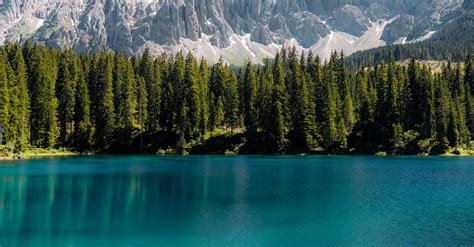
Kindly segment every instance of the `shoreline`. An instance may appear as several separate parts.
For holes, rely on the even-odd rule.
[[[16,161],[29,160],[40,159],[70,157],[84,156],[107,155],[113,156],[128,155],[144,155],[155,156],[159,157],[174,156],[180,156],[184,157],[189,156],[198,156],[202,155],[217,156],[230,156],[228,157],[237,156],[257,156],[261,155],[280,156],[362,156],[385,157],[444,157],[451,158],[449,157],[457,158],[474,157],[474,154],[468,152],[464,152],[460,154],[454,154],[449,152],[444,154],[438,155],[421,154],[411,155],[395,155],[365,154],[313,154],[309,153],[291,154],[231,154],[233,155],[225,154],[164,154],[160,155],[152,154],[109,154],[87,153],[80,153],[69,151],[68,152],[62,151],[58,152],[42,153],[15,154],[11,154],[7,156],[0,156],[0,161]]]
[[[71,157],[83,155],[83,154],[75,152],[69,151],[65,151],[55,150],[44,152],[45,151],[40,152],[37,152],[29,150],[27,152],[19,154],[13,153],[9,153],[3,156],[0,156],[0,161],[6,161],[25,160],[29,160],[45,158]]]

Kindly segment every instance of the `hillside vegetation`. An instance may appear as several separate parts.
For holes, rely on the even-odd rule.
[[[33,148],[62,148],[79,152],[120,153],[238,153],[243,154],[272,153],[332,153],[443,154],[451,148],[469,148],[474,134],[474,114],[473,103],[474,83],[473,60],[469,57],[464,61],[465,66],[447,64],[435,73],[427,66],[412,60],[405,66],[392,62],[353,72],[348,69],[342,54],[333,53],[329,62],[323,63],[312,54],[297,54],[296,49],[285,49],[278,53],[275,60],[268,60],[262,65],[248,64],[237,73],[221,61],[211,66],[204,60],[198,61],[192,53],[164,54],[154,59],[146,52],[140,57],[127,58],[120,54],[106,51],[89,55],[76,56],[72,51],[60,51],[28,44],[23,45],[8,45],[0,49],[0,124],[2,128],[0,142],[11,152],[21,153]]]
[[[444,26],[441,30],[434,34],[430,39],[423,41],[409,44],[399,45],[392,45],[359,52],[352,54],[347,60],[348,66],[353,69],[357,69],[363,67],[372,66],[383,62],[407,60],[413,57],[420,60],[455,61],[462,61],[468,53],[474,54],[474,10],[466,9],[460,16]]]

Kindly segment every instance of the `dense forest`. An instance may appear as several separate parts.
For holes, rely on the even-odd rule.
[[[472,7],[455,19],[433,35],[433,37],[427,40],[418,42],[401,45],[393,45],[385,46],[364,51],[357,52],[350,56],[346,61],[351,69],[357,69],[378,64],[382,62],[397,61],[405,60],[414,57],[420,60],[435,60],[440,61],[444,60],[457,61],[463,61],[466,54],[474,52],[474,10]]]
[[[444,153],[450,147],[468,146],[474,136],[474,62],[468,55],[463,65],[447,63],[441,70],[436,72],[414,60],[406,67],[392,62],[352,72],[347,68],[343,54],[334,53],[329,61],[324,63],[312,54],[298,54],[294,48],[280,50],[276,57],[259,65],[248,64],[236,72],[221,60],[212,66],[190,54],[164,54],[153,59],[146,50],[142,56],[127,58],[120,54],[107,51],[95,54],[77,56],[71,51],[60,51],[27,43],[22,46],[13,44],[0,48],[0,109],[1,143],[12,151],[21,152],[33,147],[49,148],[63,147],[82,152],[137,153],[155,153],[159,150],[174,150],[178,153],[310,153],[315,152],[338,153],[365,153],[386,152],[392,154]]]

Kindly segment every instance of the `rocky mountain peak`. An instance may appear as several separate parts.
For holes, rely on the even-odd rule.
[[[272,54],[283,45],[295,45],[300,49],[311,50],[325,58],[333,49],[344,50],[346,54],[390,43],[414,41],[436,31],[444,23],[448,21],[450,16],[461,8],[463,0],[421,0],[403,1],[381,0],[179,0],[5,0],[0,0],[0,42],[13,42],[29,40],[58,48],[69,48],[79,52],[107,49],[120,50],[127,54],[141,53],[147,47],[154,53],[179,50],[192,51],[215,62],[221,55],[229,63],[239,63],[247,59],[257,62],[263,58]]]

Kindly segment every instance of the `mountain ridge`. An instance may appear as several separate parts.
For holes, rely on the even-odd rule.
[[[119,50],[128,55],[139,54],[148,48],[154,55],[162,52],[191,51],[212,61],[216,61],[221,55],[227,63],[239,64],[248,59],[256,63],[270,56],[283,46],[297,46],[299,50],[310,50],[324,58],[329,58],[331,50],[343,50],[346,54],[394,43],[403,43],[425,38],[434,33],[456,13],[465,1],[459,0],[415,0],[410,2],[381,0],[344,0],[335,2],[326,0],[309,1],[305,0],[167,0],[96,0],[92,1],[78,0],[67,1],[57,0],[3,0],[0,5],[0,43],[31,41],[56,48],[71,49],[77,52],[91,52],[103,49]]]

